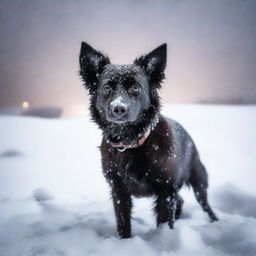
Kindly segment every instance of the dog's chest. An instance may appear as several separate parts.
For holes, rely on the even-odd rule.
[[[127,187],[129,191],[132,195],[140,197],[141,196],[149,196],[153,194],[153,192],[149,178],[148,179],[149,172],[147,163],[142,161],[136,161],[136,157],[135,159],[125,160],[127,161],[122,161],[121,167],[120,165],[122,179],[124,183]]]

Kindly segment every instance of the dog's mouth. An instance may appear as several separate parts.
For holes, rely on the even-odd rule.
[[[107,116],[107,121],[114,124],[124,125],[132,122],[131,121],[131,120],[127,118],[119,118],[111,117]]]
[[[130,122],[128,120],[120,118],[112,120],[112,122],[116,123],[117,124],[124,124]]]

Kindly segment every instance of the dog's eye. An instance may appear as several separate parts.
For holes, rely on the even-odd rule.
[[[134,85],[131,87],[131,91],[134,92],[139,92],[140,91],[140,87],[138,85]]]
[[[104,94],[105,93],[107,94],[111,92],[112,88],[110,86],[106,85],[103,87]]]

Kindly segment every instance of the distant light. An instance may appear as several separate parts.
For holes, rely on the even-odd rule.
[[[28,101],[24,101],[22,102],[22,106],[24,109],[28,109],[30,105]]]

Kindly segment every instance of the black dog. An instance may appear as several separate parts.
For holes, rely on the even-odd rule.
[[[80,74],[90,95],[90,109],[92,118],[103,131],[103,138],[101,148],[103,172],[112,190],[112,195],[117,223],[118,232],[121,238],[129,238],[131,234],[131,217],[132,201],[131,196],[155,196],[155,211],[157,218],[157,225],[167,222],[172,229],[175,218],[179,218],[182,208],[183,200],[177,193],[184,183],[191,184],[194,190],[197,199],[212,221],[218,220],[207,201],[207,173],[200,159],[195,145],[189,135],[180,124],[159,114],[160,105],[157,89],[161,88],[161,82],[165,78],[164,71],[166,65],[167,45],[163,44],[150,53],[135,60],[133,64],[127,65],[117,65],[111,64],[109,58],[96,50],[86,43],[82,41],[80,56]]]

